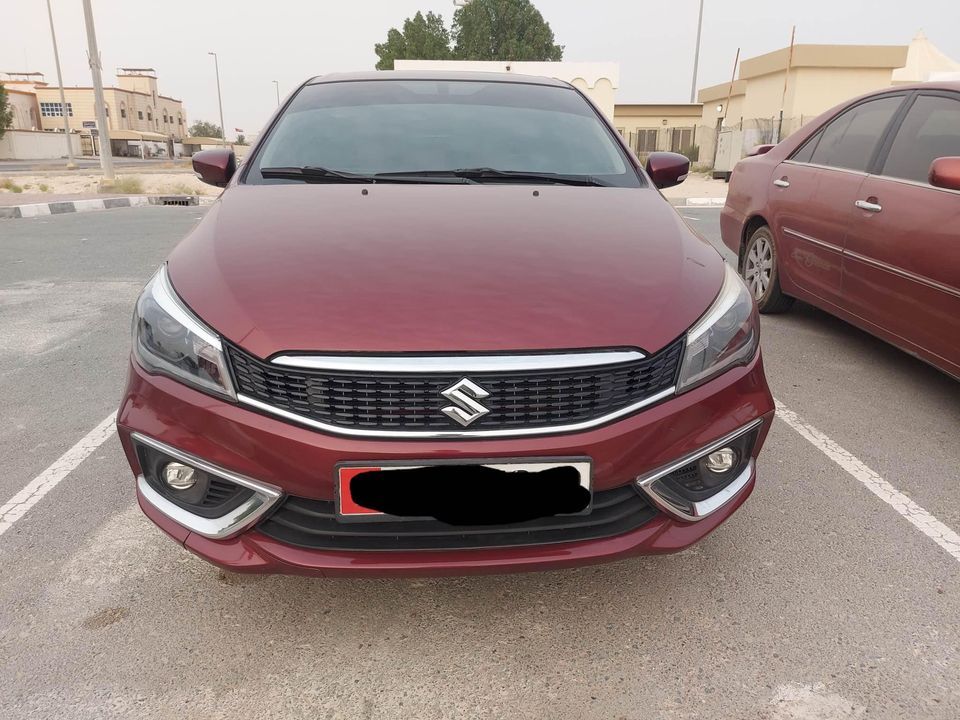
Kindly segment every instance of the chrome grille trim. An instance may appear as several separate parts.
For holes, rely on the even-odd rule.
[[[283,355],[275,358],[270,362],[276,365],[314,370],[361,372],[380,374],[407,373],[415,374],[436,373],[468,374],[473,373],[558,370],[595,367],[640,361],[647,356],[636,350],[620,351],[544,354],[472,356],[443,355],[433,356],[337,356]]]
[[[604,416],[577,423],[560,426],[529,428],[516,428],[493,430],[409,431],[378,429],[369,430],[332,425],[314,420],[270,405],[243,394],[237,394],[239,402],[275,416],[332,434],[355,437],[376,438],[421,439],[503,438],[561,434],[583,431],[597,427],[633,413],[674,395],[677,387],[673,386],[656,394]]]

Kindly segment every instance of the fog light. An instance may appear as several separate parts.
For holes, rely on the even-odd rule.
[[[196,484],[197,480],[196,472],[193,468],[177,462],[172,462],[165,465],[162,471],[163,478],[166,484],[171,488],[175,490],[181,491],[190,489]]]
[[[704,467],[709,471],[716,474],[720,474],[728,472],[737,464],[738,458],[736,450],[730,447],[725,447],[709,454],[704,461]]]

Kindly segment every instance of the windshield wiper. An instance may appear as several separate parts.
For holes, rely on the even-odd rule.
[[[330,169],[318,166],[287,166],[279,167],[260,168],[260,173],[265,178],[297,179],[309,182],[336,182],[369,183],[375,182],[371,176]]]
[[[375,177],[417,176],[430,178],[449,177],[461,178],[477,182],[490,181],[512,181],[524,183],[535,183],[539,182],[578,186],[598,186],[609,187],[610,183],[601,180],[592,176],[530,171],[511,171],[485,167],[465,168],[451,170],[430,170],[389,173],[378,173]]]
[[[263,178],[274,179],[289,179],[315,183],[415,183],[441,183],[446,184],[455,183],[460,184],[472,181],[455,176],[439,176],[435,178],[431,176],[405,172],[395,173],[366,174],[330,169],[318,166],[291,166],[289,167],[279,167],[261,168],[260,172]]]

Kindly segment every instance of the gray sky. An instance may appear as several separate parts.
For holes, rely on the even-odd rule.
[[[372,69],[376,59],[372,46],[385,38],[387,30],[418,10],[440,12],[449,23],[454,8],[451,0],[163,0],[92,0],[106,83],[111,84],[117,66],[155,67],[158,71],[161,93],[183,99],[190,121],[202,119],[218,122],[213,60],[206,52],[219,52],[225,121],[230,136],[235,128],[256,132],[277,103],[272,80],[279,80],[282,94],[289,91],[309,76],[335,71]],[[921,27],[941,50],[960,60],[960,0],[706,0],[699,87],[728,81],[737,46],[746,58],[788,45],[791,24],[796,24],[798,43],[906,44]],[[688,101],[698,0],[534,0],[565,49],[566,61],[618,61],[621,65],[620,102]],[[43,71],[52,85],[56,80],[44,0],[1,0],[6,9],[0,28],[0,71]],[[81,0],[52,0],[66,85],[90,85]]]

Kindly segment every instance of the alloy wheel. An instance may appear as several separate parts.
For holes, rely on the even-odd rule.
[[[771,240],[761,235],[755,239],[748,251],[744,267],[744,278],[755,299],[759,301],[764,297],[771,282],[773,273],[773,250]]]

